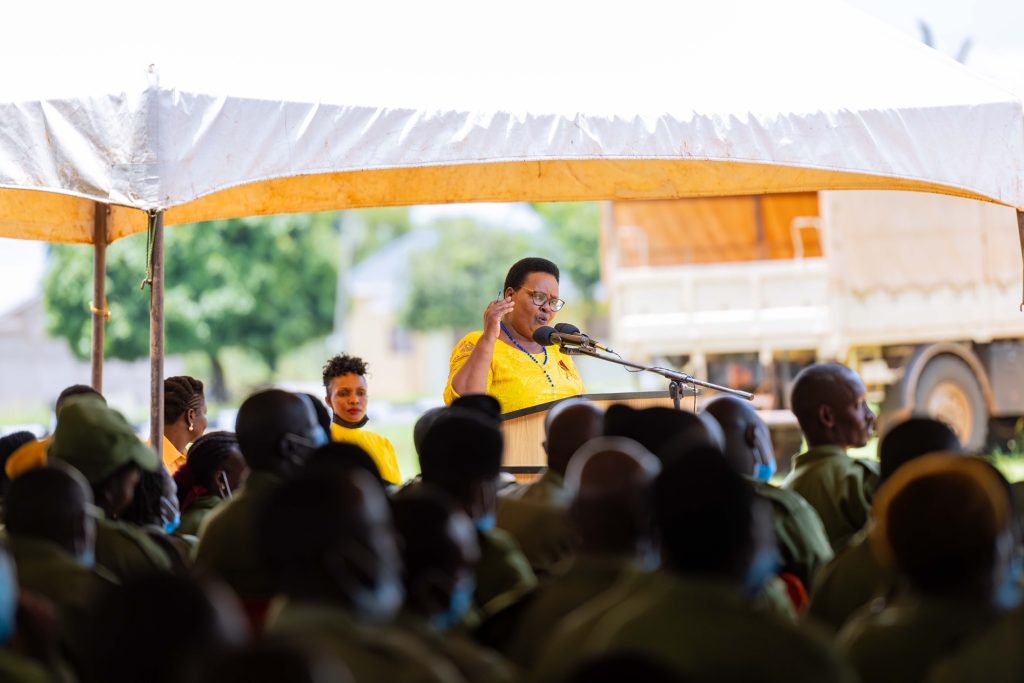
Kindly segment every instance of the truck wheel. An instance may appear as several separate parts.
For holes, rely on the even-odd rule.
[[[939,355],[928,362],[920,376],[916,389],[915,412],[933,417],[947,423],[954,431],[968,450],[977,451],[984,447],[987,434],[988,413],[985,401],[978,381],[969,367],[962,360],[950,355]]]

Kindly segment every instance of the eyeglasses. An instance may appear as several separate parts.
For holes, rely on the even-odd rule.
[[[553,312],[557,312],[561,310],[565,303],[563,300],[554,297],[550,297],[543,292],[527,289],[523,286],[524,291],[528,292],[530,295],[534,304],[542,308],[546,303]]]

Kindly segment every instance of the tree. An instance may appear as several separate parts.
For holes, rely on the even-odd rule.
[[[436,227],[438,239],[434,247],[411,258],[409,266],[409,292],[402,320],[408,328],[419,331],[446,329],[461,331],[476,329],[482,325],[482,315],[488,301],[497,297],[501,289],[508,266],[532,249],[528,235],[478,225],[468,218],[441,222]]]
[[[565,271],[578,289],[587,307],[587,319],[593,316],[595,290],[600,278],[599,234],[600,230],[599,204],[592,203],[557,203],[533,204],[533,208],[543,220],[548,231],[558,247],[557,262],[561,270]]]
[[[168,353],[202,352],[211,362],[211,396],[223,400],[226,392],[219,352],[226,347],[246,348],[261,357],[272,376],[283,353],[330,332],[333,314],[337,245],[333,214],[311,214],[219,221],[171,228],[167,231],[165,255],[166,291],[165,295],[166,349]],[[131,361],[148,356],[148,290],[139,290],[146,263],[146,235],[138,235],[117,242],[108,249],[107,288],[112,317],[107,329],[105,349],[107,356]],[[88,303],[92,289],[92,249],[57,244],[51,249],[45,286],[49,333],[67,339],[74,354],[86,359],[91,345]]]

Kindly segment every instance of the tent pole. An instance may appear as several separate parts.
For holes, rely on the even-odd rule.
[[[95,210],[93,244],[94,242],[94,275],[93,296],[90,308],[92,315],[91,385],[96,391],[103,393],[104,346],[105,324],[109,317],[109,311],[107,307],[105,290],[106,280],[106,253],[108,238],[108,226],[110,207],[97,201],[94,206]]]
[[[151,217],[152,243],[151,266],[150,340],[151,386],[151,422],[150,443],[162,464],[164,419],[164,384],[163,380],[164,358],[164,211],[157,211]]]
[[[1024,211],[1018,209],[1016,212],[1018,228],[1018,234],[1021,247],[1022,265],[1024,265]],[[1022,291],[1022,299],[1019,310],[1024,312],[1024,291]],[[1024,288],[1024,269],[1022,269],[1022,288]]]

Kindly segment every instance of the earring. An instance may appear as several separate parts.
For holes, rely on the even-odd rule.
[[[188,430],[191,432],[195,431],[194,430],[194,424],[190,422],[188,426]]]

